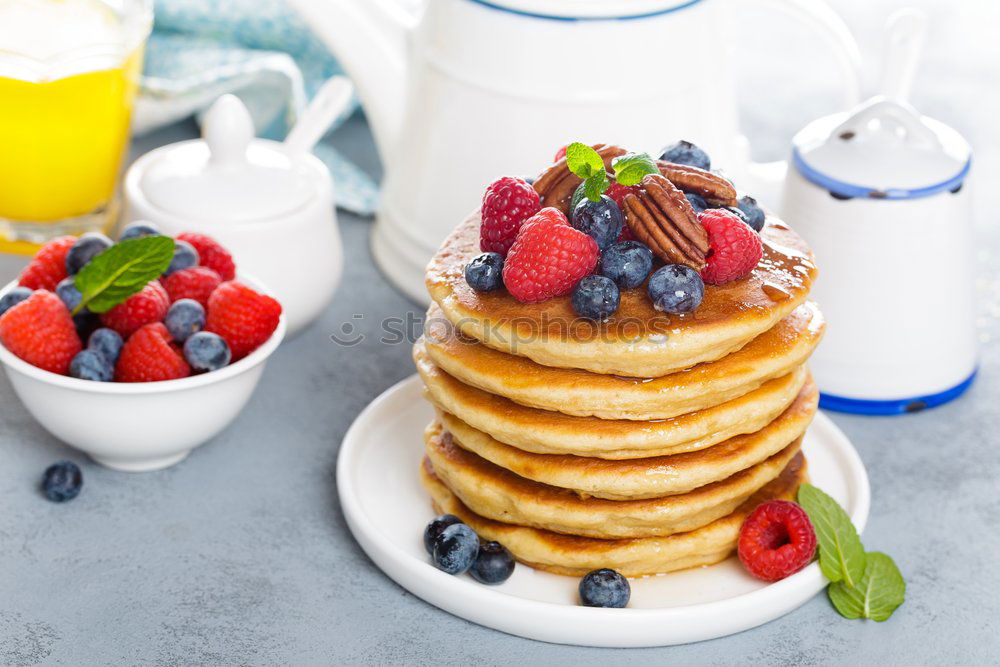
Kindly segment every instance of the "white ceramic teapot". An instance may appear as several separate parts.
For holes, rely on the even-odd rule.
[[[419,17],[408,15],[398,0],[290,0],[339,59],[355,83],[374,132],[386,171],[383,198],[373,239],[375,259],[398,287],[415,299],[424,302],[423,268],[446,234],[477,204],[485,187],[499,175],[536,173],[561,145],[573,140],[610,141],[651,151],[680,136],[707,148],[716,163],[755,193],[765,189],[748,176],[749,151],[738,130],[735,88],[729,70],[729,48],[704,48],[727,40],[719,35],[731,5],[724,0],[427,0]],[[764,4],[787,11],[803,20],[832,46],[843,67],[845,109],[858,102],[858,50],[846,27],[821,0],[768,0]],[[662,55],[636,67],[622,67],[633,44],[638,51]],[[575,61],[576,45],[592,56]]]
[[[243,103],[234,95],[224,95],[206,112],[202,125],[203,138],[160,147],[142,156],[130,168],[125,179],[126,208],[123,225],[136,220],[150,220],[172,235],[188,230],[211,235],[231,251],[239,269],[258,279],[283,304],[289,335],[293,335],[320,314],[332,297],[341,275],[343,262],[341,242],[336,223],[331,175],[326,166],[309,151],[350,99],[353,90],[347,80],[338,76],[323,86],[284,142],[255,138],[252,119]]]

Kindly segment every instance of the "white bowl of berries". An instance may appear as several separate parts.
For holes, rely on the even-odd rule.
[[[256,281],[236,272],[227,251],[209,238],[196,234],[190,242],[163,236],[153,227],[140,222],[125,229],[117,243],[100,234],[58,238],[42,247],[19,278],[0,289],[0,361],[24,406],[48,432],[109,468],[135,472],[169,468],[224,429],[241,412],[257,385],[267,360],[285,336],[285,319],[280,306]]]

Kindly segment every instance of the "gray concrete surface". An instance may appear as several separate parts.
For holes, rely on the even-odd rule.
[[[252,401],[235,424],[180,465],[164,472],[134,475],[105,470],[51,438],[24,412],[5,377],[0,378],[0,665],[69,664],[547,664],[985,664],[1000,661],[1000,575],[995,564],[1000,548],[1000,379],[1000,286],[998,218],[993,182],[1000,177],[996,109],[1000,107],[1000,44],[992,35],[1000,17],[996,3],[927,1],[933,31],[914,96],[918,106],[965,132],[978,151],[975,168],[983,354],[980,379],[964,398],[942,408],[902,418],[832,417],[854,441],[869,470],[874,499],[865,544],[893,555],[908,581],[907,602],[884,624],[840,619],[822,595],[782,619],[735,636],[683,647],[621,651],[554,646],[505,635],[448,615],[407,593],[382,574],[352,540],[338,507],[334,476],[338,443],[357,412],[389,385],[413,372],[406,345],[380,346],[372,340],[350,350],[333,345],[329,337],[357,312],[363,314],[362,329],[374,329],[382,318],[420,311],[379,277],[367,249],[368,221],[341,215],[348,260],[342,288],[319,322],[276,352]],[[753,14],[746,23],[762,54],[743,63],[747,128],[760,158],[780,157],[793,130],[832,104],[826,80],[833,66],[819,57],[780,58],[792,48],[813,51],[783,23],[765,23]],[[66,505],[49,504],[36,489],[43,468],[61,457],[80,462],[86,481],[81,497]],[[896,2],[834,3],[857,32],[868,56],[876,55],[882,17]],[[337,145],[376,174],[378,163],[361,118],[337,132]],[[138,142],[135,152],[194,133],[192,125],[180,125]],[[21,260],[2,257],[0,280],[15,276]],[[927,280],[948,280],[928,267]]]

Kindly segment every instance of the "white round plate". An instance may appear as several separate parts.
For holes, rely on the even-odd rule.
[[[422,531],[434,514],[428,496],[419,483],[418,469],[423,453],[423,431],[434,412],[422,397],[420,379],[415,375],[392,386],[362,411],[346,434],[339,451],[337,481],[340,500],[348,524],[359,544],[382,570],[403,587],[437,607],[468,620],[512,634],[548,642],[607,647],[658,646],[693,642],[732,634],[766,623],[798,607],[824,588],[825,581],[816,563],[781,581],[770,584],[751,578],[734,557],[716,565],[657,576],[631,579],[631,601],[627,609],[588,608],[578,605],[578,578],[548,574],[518,563],[510,580],[496,587],[481,585],[467,575],[450,576],[432,566],[422,544]],[[807,431],[804,445],[811,482],[829,493],[846,509],[860,532],[868,517],[870,497],[868,479],[861,460],[845,435],[821,412]]]

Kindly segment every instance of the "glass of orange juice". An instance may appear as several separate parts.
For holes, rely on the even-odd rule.
[[[119,213],[119,178],[128,143],[130,122],[142,63],[144,45],[152,24],[152,0],[0,0],[0,249],[20,250],[58,235],[110,229]]]

